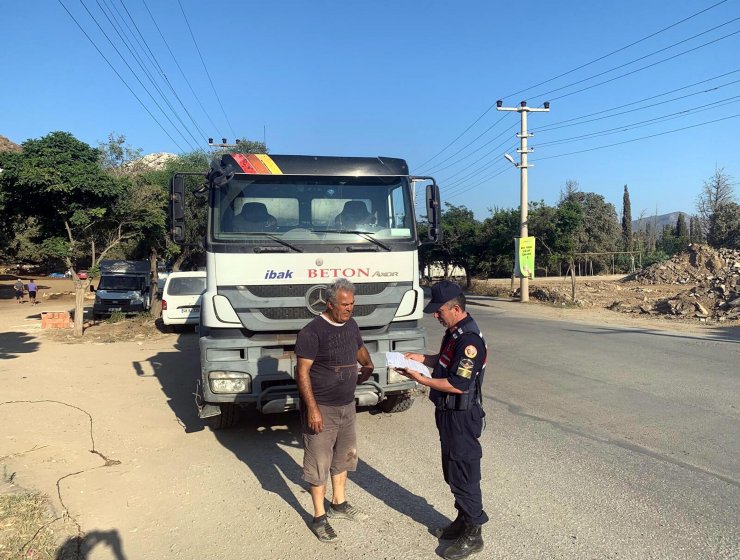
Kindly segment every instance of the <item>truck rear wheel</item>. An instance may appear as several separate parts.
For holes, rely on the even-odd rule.
[[[414,397],[407,393],[402,393],[400,394],[395,394],[387,396],[383,401],[378,404],[378,406],[383,412],[390,413],[395,413],[408,410],[413,404]]]
[[[238,407],[235,404],[223,403],[219,405],[221,410],[221,414],[207,418],[208,425],[214,430],[219,430],[228,429],[234,427],[238,421],[239,413]]]

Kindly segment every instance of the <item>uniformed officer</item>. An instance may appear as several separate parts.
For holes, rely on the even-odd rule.
[[[456,519],[446,527],[438,529],[435,533],[440,539],[455,540],[442,554],[446,560],[460,560],[483,550],[481,526],[489,520],[483,508],[480,484],[482,449],[478,439],[481,435],[485,413],[482,408],[482,395],[481,390],[487,355],[485,342],[475,321],[465,310],[466,299],[458,284],[448,281],[441,281],[432,286],[430,303],[424,308],[424,313],[432,313],[446,330],[439,353],[435,355],[407,353],[406,357],[420,362],[433,369],[431,379],[409,369],[398,371],[419,383],[430,387],[430,398],[435,406],[435,418],[441,441],[443,475],[455,498],[455,507],[458,512]]]

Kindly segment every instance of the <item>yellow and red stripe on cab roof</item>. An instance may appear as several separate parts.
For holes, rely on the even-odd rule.
[[[269,156],[265,154],[243,154],[237,153],[230,154],[245,174],[259,174],[263,175],[270,174],[282,174],[281,170]]]

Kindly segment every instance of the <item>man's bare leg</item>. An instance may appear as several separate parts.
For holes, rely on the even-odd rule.
[[[333,493],[331,503],[335,505],[344,503],[346,500],[346,485],[348,473],[345,470],[344,472],[331,476],[332,490]]]
[[[326,484],[318,486],[314,485],[310,485],[310,492],[313,504],[314,510],[314,519],[322,516],[326,513],[324,503],[326,491]],[[332,478],[332,484],[334,483],[333,476]]]

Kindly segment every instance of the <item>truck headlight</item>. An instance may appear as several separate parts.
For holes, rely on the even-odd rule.
[[[94,304],[96,305],[100,305],[102,302],[100,297],[96,295],[95,297]]]
[[[387,368],[388,374],[388,384],[392,384],[397,383],[404,381],[410,381],[410,379],[402,375],[392,368]]]
[[[208,375],[210,388],[213,393],[246,393],[251,392],[251,377],[248,373],[227,371],[211,371]]]

